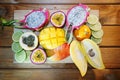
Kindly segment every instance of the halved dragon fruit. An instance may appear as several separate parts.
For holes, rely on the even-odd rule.
[[[20,21],[23,23],[24,23],[26,24],[22,27],[27,28],[34,30],[38,30],[45,26],[48,22],[49,20],[49,11],[45,8],[41,8],[38,10],[33,10],[25,16],[24,20]]]
[[[41,64],[45,63],[46,59],[47,59],[46,54],[44,50],[40,48],[35,49],[32,53],[31,52],[30,59],[33,64]]]
[[[64,12],[60,11],[57,11],[53,13],[52,14],[50,18],[51,24],[56,27],[63,27],[65,23],[66,19],[66,16]]]

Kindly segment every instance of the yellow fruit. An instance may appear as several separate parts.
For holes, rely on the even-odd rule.
[[[52,27],[48,27],[44,29],[40,32],[39,37],[39,42],[42,47],[46,49],[53,49],[61,45],[66,42],[65,35],[65,31],[63,29]]]

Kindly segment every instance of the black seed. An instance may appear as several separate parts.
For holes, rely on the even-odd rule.
[[[88,55],[89,53],[90,57],[94,57],[95,56],[95,52],[94,54],[93,49],[90,49],[88,52]]]
[[[28,38],[32,41],[36,40],[34,39],[36,38],[32,35],[28,36]]]
[[[27,37],[23,37],[22,40],[24,44],[27,44]]]
[[[31,47],[35,44],[32,42],[27,44],[28,47]]]

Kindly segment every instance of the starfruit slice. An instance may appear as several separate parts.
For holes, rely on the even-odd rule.
[[[76,40],[73,40],[70,46],[70,55],[73,61],[80,71],[81,75],[84,76],[86,74],[87,70],[87,62],[85,58],[83,53],[85,53],[83,48],[80,43]]]
[[[104,69],[105,67],[102,60],[101,53],[99,48],[95,42],[89,39],[83,39],[85,40],[81,41],[82,46],[84,47],[85,53],[86,58],[89,64],[93,67],[97,69]]]

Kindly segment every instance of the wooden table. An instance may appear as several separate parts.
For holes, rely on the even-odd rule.
[[[93,69],[93,68],[89,66],[88,72],[84,78],[82,78],[79,72],[79,71],[74,64],[47,64],[39,65],[27,64],[23,63],[21,64],[15,63],[13,63],[13,54],[14,54],[11,49],[11,45],[12,41],[11,37],[13,32],[13,28],[9,27],[6,27],[3,32],[0,28],[0,80],[45,80],[107,80],[106,78],[112,78],[108,80],[120,80],[120,0],[75,0],[65,0],[67,1],[61,0],[56,0],[58,1],[50,0],[42,0],[44,1],[36,0],[31,0],[33,1],[25,0],[1,0],[0,3],[0,8],[8,10],[7,11],[7,13],[3,15],[5,18],[9,19],[13,19],[14,10],[26,10],[37,9],[40,7],[44,7],[53,10],[55,9],[62,10],[60,9],[64,10],[68,9],[74,5],[75,5],[81,2],[82,3],[87,4],[91,9],[95,10],[99,10],[100,14],[100,20],[103,26],[104,34],[102,43],[100,44],[100,48],[102,53],[103,61],[106,67],[106,69],[102,70]],[[115,79],[111,79],[113,78],[117,78]]]

